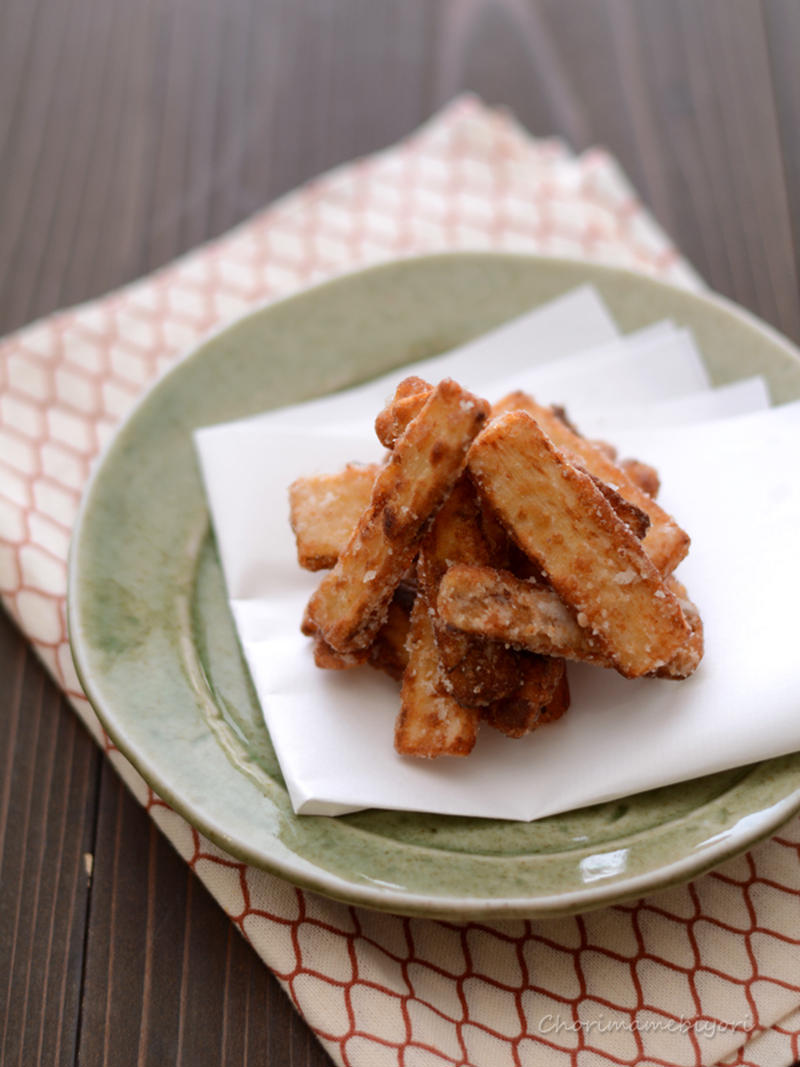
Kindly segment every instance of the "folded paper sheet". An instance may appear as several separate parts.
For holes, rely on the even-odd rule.
[[[699,413],[706,421],[673,429],[626,425],[622,409],[618,429],[607,433],[623,450],[657,465],[663,481],[663,503],[693,535],[692,551],[678,572],[702,611],[706,626],[706,656],[696,675],[682,683],[652,680],[626,681],[613,672],[571,664],[572,709],[561,721],[516,742],[485,728],[468,760],[417,761],[396,756],[392,743],[399,693],[394,683],[368,668],[328,673],[315,668],[309,642],[298,632],[303,606],[320,577],[299,570],[287,517],[286,488],[294,477],[316,470],[334,470],[349,460],[376,458],[382,449],[367,433],[328,432],[318,421],[310,434],[299,408],[291,421],[266,417],[199,432],[198,445],[237,629],[297,811],[333,814],[364,807],[399,808],[526,820],[800,749],[800,726],[793,689],[796,658],[791,617],[800,589],[791,543],[800,508],[793,458],[800,454],[800,404],[722,419],[712,417],[742,408],[737,390],[710,391]],[[572,375],[559,382],[556,368],[579,357],[568,357],[542,370],[549,387],[567,388]],[[641,365],[652,365],[657,397],[663,383],[662,365],[640,358]],[[666,361],[685,348],[685,338],[676,330],[674,352],[661,342]],[[754,406],[763,406],[765,393],[756,385],[749,394]],[[446,372],[477,388],[456,366]],[[526,385],[534,387],[534,372],[525,372]]]

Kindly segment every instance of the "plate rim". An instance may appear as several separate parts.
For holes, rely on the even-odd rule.
[[[398,257],[353,271],[342,272],[281,299],[260,301],[239,315],[214,327],[194,342],[147,386],[100,450],[83,489],[70,540],[67,568],[66,614],[71,653],[82,690],[112,742],[152,789],[190,824],[234,858],[341,902],[399,914],[445,919],[551,917],[586,912],[619,903],[687,881],[702,874],[764,839],[800,810],[800,774],[797,788],[773,805],[741,819],[702,850],[620,881],[602,881],[571,891],[532,896],[478,897],[442,897],[354,882],[321,867],[299,871],[292,861],[251,849],[182,798],[126,737],[92,678],[77,603],[79,595],[78,551],[98,481],[121,436],[166,380],[181,373],[195,355],[242,322],[275,307],[288,305],[347,280],[406,264],[472,259],[536,262],[630,279],[636,284],[645,283],[726,312],[762,334],[794,362],[800,364],[800,351],[789,339],[752,312],[724,296],[708,290],[692,290],[628,269],[581,259],[518,252],[464,251]],[[313,861],[295,855],[295,861],[307,865]],[[761,762],[768,765],[786,756]],[[312,817],[294,815],[295,820]]]

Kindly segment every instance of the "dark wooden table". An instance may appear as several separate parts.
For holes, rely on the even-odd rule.
[[[534,133],[563,135],[578,149],[601,142],[614,152],[655,214],[711,285],[800,341],[800,3],[791,0],[350,0],[4,0],[0,10],[0,327],[5,332],[53,309],[90,297],[150,271],[327,167],[393,142],[465,87],[510,106]],[[317,1067],[330,1062],[264,966],[132,800],[6,617],[0,612],[0,1060],[3,1064],[282,1065]]]

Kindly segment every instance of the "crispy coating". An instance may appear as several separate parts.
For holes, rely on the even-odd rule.
[[[508,567],[511,554],[515,547],[505,528],[484,499],[479,498],[481,530],[489,551],[489,559],[494,566],[503,567]]]
[[[566,670],[564,671],[551,700],[547,706],[543,708],[536,725],[541,726],[557,721],[564,715],[570,706],[571,698]]]
[[[380,442],[388,449],[392,449],[411,421],[420,411],[433,389],[432,385],[417,376],[409,376],[399,383],[392,398],[375,419],[375,431]]]
[[[566,666],[563,659],[548,657],[522,652],[519,657],[519,664],[521,683],[513,694],[494,703],[485,709],[482,718],[490,725],[512,738],[519,738],[547,722],[553,721],[566,711],[569,701],[569,692],[566,676]]]
[[[671,575],[667,583],[678,601],[691,631],[689,639],[678,651],[669,663],[656,670],[655,676],[680,680],[687,678],[697,669],[704,653],[704,633],[702,620],[698,608],[689,598],[685,587]]]
[[[396,388],[394,396],[396,400],[400,400],[420,394],[424,394],[425,398],[432,392],[434,387],[427,381],[415,375],[409,375],[400,382]]]
[[[290,522],[296,538],[298,561],[301,567],[311,571],[332,568],[370,500],[373,484],[380,468],[380,464],[362,464],[350,463],[340,472],[298,478],[289,488]]]
[[[633,532],[639,540],[645,539],[650,523],[650,518],[644,511],[628,501],[614,488],[593,475],[589,475],[593,482],[611,505],[617,515]]]
[[[396,594],[388,608],[387,618],[367,652],[369,664],[387,674],[396,681],[401,681],[408,662],[408,653],[407,644],[410,627],[410,607],[400,595]]]
[[[396,681],[401,681],[408,662],[407,643],[410,625],[410,611],[396,595],[389,606],[386,622],[378,632],[371,646],[353,652],[341,653],[330,648],[318,634],[313,637],[314,664],[321,669],[344,670],[351,669],[367,664],[387,674]]]
[[[644,492],[655,499],[660,489],[660,478],[655,468],[648,464],[634,458],[627,458],[619,461],[619,466],[631,480]]]
[[[439,682],[439,661],[429,606],[424,596],[419,594],[412,611],[408,644],[409,654],[408,666],[404,674],[401,692],[401,710],[395,725],[395,749],[400,754],[428,758],[433,758],[444,755],[467,756],[472,749],[476,740],[479,718],[477,710],[463,707],[451,696],[442,692]]]
[[[442,619],[452,626],[470,633],[483,634],[542,656],[567,658],[610,666],[611,662],[603,641],[588,630],[579,626],[574,614],[550,587],[539,582],[519,578],[509,572],[483,566],[457,565],[448,571],[440,585],[437,607]]]
[[[593,439],[588,442],[594,448],[612,462],[616,462],[618,453],[616,447],[611,443],[601,439]],[[575,428],[570,425],[569,428],[573,430],[577,436],[582,436]]]
[[[577,436],[583,436],[578,428],[572,421],[564,405],[554,403],[549,407],[555,417],[559,419],[563,424]],[[599,446],[603,444],[602,442],[594,442]],[[613,450],[613,446],[607,446]]]
[[[615,667],[614,663],[601,641],[587,629],[578,625],[574,614],[551,587],[535,581],[520,579],[511,573],[487,567],[459,565],[449,569],[440,586],[437,608],[442,619],[452,626],[474,633],[480,633],[538,654],[591,663],[604,667]],[[658,677],[677,679],[688,677],[696,668],[702,658],[703,646],[702,624],[697,609],[675,582],[677,596],[690,632],[687,639],[668,662],[652,672]]]
[[[618,671],[628,677],[639,677],[667,663],[688,638],[690,632],[679,605],[638,540],[586,474],[571,464],[527,412],[515,410],[492,421],[470,450],[470,473],[520,547],[540,565],[559,596],[576,612],[577,621],[604,644]]]
[[[441,622],[435,607],[439,584],[449,566],[461,561],[490,562],[490,551],[483,536],[480,521],[480,507],[471,479],[463,475],[440,510],[421,543],[417,571],[419,587],[431,606],[434,635],[440,657],[442,685],[458,702],[471,707],[480,707],[499,699],[513,691],[518,684],[518,671],[515,654],[503,646],[478,635],[470,635],[453,630]]]
[[[573,432],[552,410],[539,404],[526,393],[520,391],[510,394],[492,408],[493,417],[515,411],[524,411],[533,417],[555,446],[563,451],[571,461],[614,488],[628,501],[649,515],[651,525],[644,540],[644,547],[658,569],[664,574],[669,574],[685,556],[689,547],[689,537],[665,511],[629,475],[591,442]]]
[[[328,645],[341,653],[367,647],[385,620],[389,602],[414,557],[423,532],[464,470],[468,448],[488,417],[488,404],[465,391],[449,378],[439,384],[396,445],[387,464],[380,471],[374,483],[371,499],[332,571],[325,576],[308,603],[302,631],[319,632]]]
[[[314,660],[317,667],[323,669],[342,670],[351,669],[362,665],[368,660],[369,650],[361,650],[351,653],[340,653],[329,647],[319,635],[315,635],[313,641]]]

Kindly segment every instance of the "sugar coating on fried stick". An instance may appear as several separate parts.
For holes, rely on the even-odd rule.
[[[601,639],[576,622],[575,614],[548,585],[520,578],[508,572],[481,566],[457,565],[449,570],[440,584],[437,608],[443,621],[466,632],[483,634],[534,653],[590,663],[607,668],[615,666]],[[667,663],[657,668],[654,673],[659,677],[677,679],[688,677],[696,668],[702,658],[703,646],[702,624],[695,606],[676,587],[675,591],[690,631],[686,641]]]
[[[369,647],[352,652],[340,653],[331,648],[317,634],[313,638],[314,664],[321,669],[346,670],[367,664],[387,674],[396,681],[400,681],[408,663],[408,652],[406,647],[410,623],[409,609],[403,605],[396,594],[389,606],[386,621]]]
[[[321,669],[340,670],[351,669],[366,664],[369,654],[369,650],[359,650],[355,652],[340,653],[329,647],[319,635],[315,635],[313,641],[313,649],[315,665]]]
[[[548,705],[543,708],[536,725],[539,727],[556,721],[564,715],[570,706],[571,698],[567,674],[565,670]]]
[[[405,431],[409,423],[420,411],[433,389],[432,385],[417,376],[409,376],[399,383],[392,398],[377,416],[375,422],[375,431],[380,442],[387,448],[392,449],[399,438]]]
[[[440,617],[451,626],[469,633],[481,634],[543,656],[568,658],[608,666],[612,665],[604,642],[590,631],[578,625],[575,615],[550,587],[539,582],[519,578],[509,572],[488,567],[460,564],[449,569],[440,584],[437,607]]]
[[[547,721],[553,721],[567,710],[569,699],[569,692],[566,680],[565,660],[521,652],[519,659],[521,683],[516,691],[507,697],[488,706],[482,713],[483,720],[507,736],[514,738],[522,737]]]
[[[650,525],[650,518],[644,511],[628,501],[615,489],[595,476],[590,474],[595,485],[609,502],[618,516],[634,533],[640,541],[644,538]]]
[[[481,530],[489,551],[489,557],[492,564],[499,567],[507,567],[512,553],[515,547],[503,525],[485,500],[479,498],[480,510],[480,520]]]
[[[620,461],[618,465],[633,482],[653,499],[657,496],[660,489],[660,479],[658,473],[654,467],[635,458],[627,458]]]
[[[408,662],[408,653],[407,644],[410,626],[410,611],[402,598],[396,594],[389,606],[386,621],[378,632],[373,643],[367,651],[368,661],[371,666],[387,674],[396,681],[401,681]]]
[[[426,527],[464,470],[468,448],[488,417],[488,405],[447,378],[438,385],[396,445],[389,460],[376,477],[370,501],[332,571],[325,576],[308,603],[302,631],[318,632],[329,646],[342,653],[368,647],[385,620],[389,602],[413,558]]]
[[[477,710],[463,707],[451,696],[442,692],[439,682],[439,660],[428,603],[424,595],[419,595],[412,610],[408,644],[409,660],[401,690],[401,709],[395,725],[395,749],[400,754],[428,758],[433,758],[444,755],[467,756],[472,749],[476,740],[479,718]]]
[[[470,449],[470,471],[477,484],[520,547],[541,566],[558,595],[576,612],[577,622],[604,643],[618,671],[628,677],[639,677],[668,662],[691,633],[678,603],[640,543],[585,472],[572,465],[528,412],[515,410],[492,421]]]
[[[434,389],[433,385],[420,377],[415,375],[410,375],[401,380],[396,388],[394,396],[396,400],[400,400],[423,393],[426,399]]]
[[[609,442],[601,439],[589,439],[588,443],[595,449],[607,458],[610,462],[616,462],[618,454],[616,447]],[[583,437],[571,424],[567,424],[579,437]]]
[[[567,455],[570,460],[615,489],[628,501],[649,515],[651,524],[643,543],[648,554],[659,571],[668,575],[685,556],[689,547],[689,537],[665,511],[629,475],[591,442],[572,431],[551,409],[539,404],[525,392],[511,393],[492,408],[494,417],[513,411],[524,411],[533,417],[552,442]]]
[[[670,662],[654,672],[657,677],[681,680],[690,676],[697,669],[704,653],[704,633],[702,620],[697,606],[689,599],[686,589],[673,575],[669,577],[667,584],[678,600],[691,631],[689,639],[677,652]]]
[[[340,472],[298,478],[289,488],[290,523],[296,539],[298,560],[301,567],[312,571],[333,568],[341,551],[348,541],[356,524],[370,501],[373,484],[380,468],[379,464],[362,464],[350,463]]]
[[[440,581],[449,567],[460,561],[490,562],[490,552],[481,528],[481,511],[476,492],[470,478],[464,474],[456,484],[421,542],[417,569],[418,585],[431,606],[435,640],[439,651],[442,685],[458,702],[471,707],[479,707],[495,701],[512,692],[519,683],[516,657],[513,651],[484,637],[456,631],[443,624],[435,608]]]

